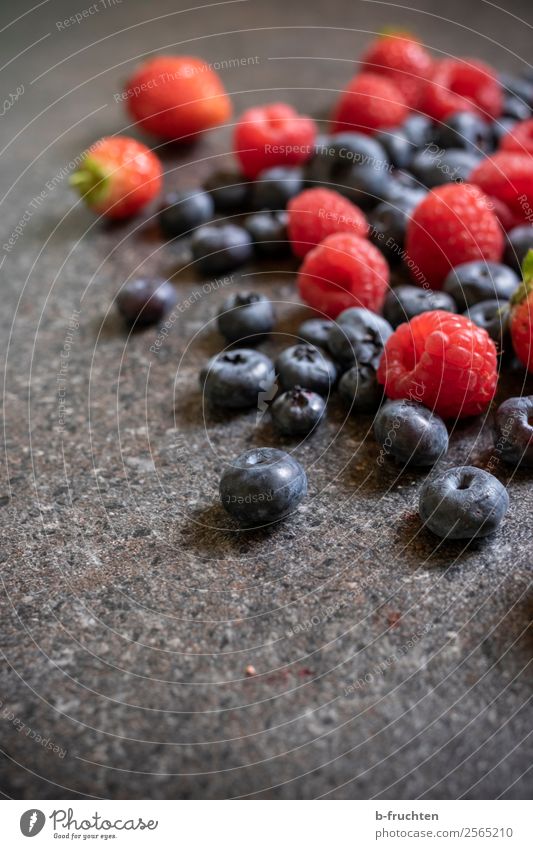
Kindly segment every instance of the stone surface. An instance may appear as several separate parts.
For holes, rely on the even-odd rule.
[[[297,303],[291,265],[246,269],[225,285],[198,279],[189,267],[174,276],[182,311],[165,339],[154,330],[128,335],[114,313],[113,294],[132,273],[170,273],[183,263],[176,249],[162,244],[148,214],[127,225],[103,226],[77,203],[66,185],[73,157],[101,134],[132,129],[114,94],[138,58],[155,50],[189,51],[217,63],[239,111],[257,101],[284,99],[324,117],[368,37],[392,21],[389,5],[336,0],[324,21],[323,3],[231,3],[192,12],[170,0],[151,4],[115,1],[79,23],[61,24],[74,10],[66,1],[42,5],[4,30],[5,56],[15,57],[4,73],[4,91],[24,90],[2,121],[9,131],[2,157],[2,246],[21,221],[15,244],[2,252],[2,346],[5,462],[0,470],[1,604],[0,748],[3,752],[1,791],[10,797],[345,798],[523,798],[531,793],[531,629],[531,477],[497,465],[496,473],[510,484],[511,510],[497,538],[468,546],[440,544],[421,529],[415,512],[422,475],[379,464],[369,418],[347,419],[341,403],[332,401],[326,424],[304,445],[275,437],[266,418],[257,425],[255,412],[228,416],[203,410],[196,376],[202,363],[222,346],[212,321],[230,286],[268,292],[277,303],[279,333],[263,349],[275,355],[310,313]],[[262,533],[239,533],[217,503],[220,470],[230,458],[260,443],[289,447],[308,472],[310,492],[294,519]],[[510,15],[530,16],[526,3],[510,2],[508,13],[491,5],[451,0],[441,20],[442,3],[425,0],[419,12],[402,10],[401,26],[416,30],[434,49],[480,56],[512,71],[529,52],[529,31]],[[227,128],[187,152],[161,147],[167,186],[193,187],[217,164],[229,163]],[[491,454],[491,423],[475,420],[456,427],[445,464],[487,463]],[[513,365],[507,367],[501,395],[533,390],[532,381]],[[238,68],[228,60],[258,57]],[[9,24],[7,3],[0,24]]]

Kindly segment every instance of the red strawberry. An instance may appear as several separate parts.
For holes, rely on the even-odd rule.
[[[501,227],[488,199],[475,185],[453,183],[433,189],[415,209],[408,224],[406,243],[407,264],[416,283],[439,289],[451,268],[464,262],[476,260],[500,261],[503,251],[504,241]]]
[[[422,105],[422,109],[434,120],[443,121],[453,113],[463,111],[475,111],[487,120],[497,118],[502,112],[503,100],[502,89],[496,72],[488,65],[480,61],[469,59],[446,59],[437,64],[432,77],[425,89]]]
[[[523,282],[514,295],[511,300],[510,332],[514,350],[517,357],[529,372],[533,372],[533,250],[529,250],[522,265],[523,275]]]
[[[395,83],[401,92],[407,105],[411,108],[415,108],[419,105],[424,88],[433,68],[433,61],[430,55],[418,40],[409,34],[391,33],[374,40],[361,58],[362,70],[387,77]]]
[[[234,152],[240,162],[245,175],[253,179],[263,170],[280,165],[297,165],[308,159],[314,153],[313,146],[317,132],[316,124],[311,118],[298,114],[288,103],[276,103],[263,106],[254,107],[244,112],[236,126],[234,137]]]
[[[368,224],[361,210],[337,192],[332,190],[319,188],[305,190],[290,200],[287,207],[288,215],[288,231],[293,252],[300,257],[305,256],[310,250],[327,236],[337,232],[350,232],[360,236],[366,236],[368,229]]]
[[[131,138],[123,136],[113,136],[101,139],[86,152],[79,167],[71,176],[70,183],[81,195],[91,210],[112,219],[121,219],[135,214],[159,193],[162,183],[162,168],[158,157],[145,145]]]
[[[407,118],[408,109],[400,89],[391,79],[374,73],[363,73],[353,78],[339,100],[333,114],[333,132],[354,131],[366,134],[373,134],[379,130],[400,125]]]
[[[142,64],[127,82],[123,94],[129,112],[142,128],[160,138],[174,141],[189,140],[196,135],[224,123],[230,118],[232,111],[231,102],[218,75],[202,59],[186,56],[159,56]]]
[[[495,345],[484,329],[477,326],[467,317],[437,310],[420,314],[407,323],[401,324],[388,339],[378,369],[378,379],[385,387],[386,396],[393,399],[406,398],[418,401],[445,418],[458,418],[474,415],[483,411],[494,397],[497,383],[497,357]]]

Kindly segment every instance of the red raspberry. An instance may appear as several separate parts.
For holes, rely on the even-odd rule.
[[[531,249],[526,256],[523,265],[523,282],[511,299],[511,307],[510,328],[512,343],[516,356],[529,372],[533,372],[533,253]]]
[[[372,134],[381,129],[400,125],[407,118],[408,110],[401,92],[396,84],[386,77],[371,73],[363,73],[353,78],[339,100],[333,114],[333,132],[354,131],[366,134]]]
[[[433,68],[433,61],[430,55],[418,40],[408,34],[392,33],[383,36],[373,41],[363,55],[361,59],[363,71],[385,76],[392,80],[400,90],[407,105],[411,108],[415,108],[419,105],[424,88]]]
[[[516,217],[507,205],[494,196],[488,196],[489,204],[493,210],[504,232],[507,232],[517,225]]]
[[[378,379],[385,387],[385,394],[391,399],[408,398],[421,402],[444,418],[463,417],[477,414],[483,411],[494,397],[497,383],[497,357],[495,345],[484,329],[477,326],[467,317],[437,310],[420,314],[407,323],[401,324],[387,341],[378,369]]]
[[[118,219],[128,217],[136,213],[160,192],[162,181],[162,168],[158,157],[145,145],[131,138],[123,136],[114,136],[101,139],[86,152],[78,168],[72,175],[69,182],[81,195],[90,209],[109,218]]]
[[[463,111],[475,111],[487,120],[497,118],[502,112],[503,101],[502,90],[496,72],[488,65],[480,61],[468,59],[446,59],[437,64],[432,77],[425,89],[422,106],[423,110],[434,120],[443,121],[453,113]]]
[[[143,129],[161,138],[175,141],[191,137],[224,123],[230,118],[232,111],[231,102],[218,75],[201,59],[187,56],[159,56],[142,64],[127,82],[124,91],[128,111]]]
[[[533,208],[533,157],[528,154],[509,151],[500,151],[485,159],[475,168],[470,177],[471,182],[475,183],[487,194],[495,197],[507,205],[515,219],[515,224],[527,222]]]
[[[517,152],[522,153],[533,154],[533,119],[523,121],[519,122],[513,126],[509,132],[502,138],[500,145],[500,150]]]
[[[236,126],[234,137],[234,151],[246,176],[253,179],[263,170],[280,165],[297,165],[308,159],[312,154],[317,131],[315,122],[310,117],[299,115],[290,105],[283,103],[275,103],[269,105],[251,108],[244,112]]]
[[[362,237],[366,236],[368,232],[368,224],[361,210],[337,192],[332,190],[320,188],[307,189],[289,201],[287,208],[288,212],[288,231],[293,252],[299,257],[303,257],[315,246],[327,236],[339,232],[349,232]]]
[[[384,258],[378,249],[365,239],[350,233],[335,233],[328,236],[306,255],[298,274],[298,285],[301,298],[309,305],[321,313],[333,318],[349,307],[364,307],[377,312],[381,310],[388,287],[389,279],[389,268]]]
[[[440,288],[449,270],[460,263],[476,260],[499,261],[503,253],[504,239],[498,219],[490,207],[490,202],[477,187],[469,184],[448,184],[432,190],[416,208],[408,224],[406,243],[407,262],[413,278],[420,285],[428,284],[432,288]]]

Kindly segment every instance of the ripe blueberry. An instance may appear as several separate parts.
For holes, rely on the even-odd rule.
[[[247,344],[258,342],[272,331],[275,321],[272,303],[262,294],[239,292],[232,295],[225,300],[218,315],[217,324],[220,332],[229,343],[240,341]]]
[[[498,408],[495,419],[496,430],[495,445],[496,452],[507,462],[516,466],[520,464],[529,467],[533,467],[533,395],[506,399]]]
[[[252,243],[249,235],[245,229],[233,224],[227,224],[219,226],[208,225],[198,228],[193,234],[191,240],[191,249],[198,268],[203,274],[221,274],[235,269],[251,260],[253,253]]]
[[[177,300],[175,289],[169,281],[158,279],[139,278],[126,283],[116,297],[116,304],[119,312],[128,323],[140,327],[158,323],[171,311]]]
[[[508,266],[494,262],[487,262],[482,260],[463,263],[454,267],[446,277],[443,286],[443,291],[451,295],[458,306],[462,311],[481,301],[492,300],[509,300],[519,284],[519,280],[515,272]]]
[[[439,537],[450,539],[470,539],[486,536],[496,530],[508,510],[509,500],[507,490],[493,475],[479,468],[468,466],[461,466],[442,472],[426,480],[420,492],[419,507],[419,514],[426,527]]]
[[[383,310],[383,314],[387,321],[395,328],[400,324],[409,321],[418,314],[433,310],[442,310],[455,313],[457,309],[454,299],[445,292],[426,289],[420,287],[403,284],[389,291],[386,297]]]
[[[334,359],[344,365],[350,365],[356,363],[377,367],[382,354],[385,343],[393,331],[389,323],[382,317],[364,308],[354,307],[343,311],[338,317],[331,330],[328,341],[328,347]]]
[[[293,512],[307,492],[307,479],[304,469],[292,456],[283,451],[274,448],[267,447],[251,449],[242,454],[226,467],[222,475],[219,487],[221,503],[226,511],[244,526],[258,526],[278,521]]]
[[[382,405],[376,415],[374,422],[374,435],[382,450],[399,462],[416,466],[432,466],[448,449],[448,433],[445,425],[441,418],[419,403],[406,399],[389,401]]]
[[[270,411],[274,427],[280,432],[287,435],[305,435],[310,433],[318,424],[324,414],[326,406],[323,398],[315,392],[297,386],[279,395],[270,407]]]
[[[376,369],[372,366],[356,363],[343,374],[339,383],[339,391],[342,397],[350,406],[351,414],[364,413],[374,413],[379,407],[383,398],[383,388],[377,381]]]
[[[173,238],[184,236],[203,224],[212,219],[214,212],[214,204],[211,195],[201,190],[175,192],[170,194],[165,197],[158,216],[159,223],[161,230],[166,237]]]
[[[203,368],[200,375],[200,383],[207,401],[213,405],[231,409],[248,408],[257,405],[260,393],[270,393],[275,381],[275,375],[272,362],[267,356],[254,350],[244,348],[218,354],[211,358]]]
[[[333,361],[324,351],[309,344],[300,343],[282,351],[278,357],[275,364],[281,387],[286,390],[299,386],[322,395],[328,395],[336,381],[337,369]]]

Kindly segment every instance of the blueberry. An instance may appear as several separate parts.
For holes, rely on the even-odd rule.
[[[278,357],[275,364],[281,386],[285,390],[300,386],[322,395],[328,395],[336,381],[337,371],[335,364],[324,351],[310,344],[300,343],[284,350]]]
[[[227,512],[244,526],[255,526],[275,522],[287,516],[294,511],[307,492],[307,479],[304,469],[292,456],[283,451],[274,448],[266,447],[248,450],[235,459],[223,472],[219,487],[221,503]]]
[[[529,225],[521,225],[514,228],[507,233],[507,243],[505,253],[505,262],[511,267],[520,272],[523,261],[529,249],[533,248],[533,226]]]
[[[533,81],[524,75],[520,76],[512,75],[504,72],[500,74],[500,80],[506,94],[511,94],[520,99],[533,108]]]
[[[370,213],[368,218],[370,226],[369,233],[369,238],[384,255],[391,264],[400,262],[403,257],[403,250],[407,228],[413,208],[409,198],[403,199],[399,198],[395,203],[382,202]]]
[[[380,142],[385,150],[392,165],[397,168],[408,168],[416,149],[412,142],[402,128],[392,128],[380,132],[375,135],[376,140]]]
[[[479,116],[473,113],[465,111],[451,114],[436,132],[435,144],[436,148],[450,149],[460,149],[478,154],[492,150],[492,131],[490,125]]]
[[[286,435],[307,435],[318,425],[324,414],[326,405],[322,397],[314,392],[298,386],[279,395],[270,407],[272,421],[276,429]]]
[[[328,347],[335,360],[345,365],[356,363],[363,365],[371,365],[377,368],[385,343],[393,331],[391,326],[384,318],[364,308],[355,307],[342,311],[331,330],[328,342]]]
[[[372,366],[356,363],[343,374],[339,383],[339,391],[342,397],[350,406],[351,414],[362,413],[374,413],[380,406],[383,396],[383,388],[377,381],[376,369]]]
[[[379,162],[372,164],[356,165],[339,173],[337,177],[336,190],[345,197],[365,211],[372,209],[384,199],[388,194],[391,175],[384,162]]]
[[[252,214],[245,219],[244,226],[252,238],[257,256],[264,258],[279,258],[291,255],[291,249],[287,233],[288,214],[284,211],[264,211]]]
[[[531,108],[521,99],[514,95],[507,95],[504,97],[503,110],[503,116],[518,121],[528,120],[531,116]]]
[[[302,171],[299,167],[279,166],[262,171],[257,177],[251,188],[251,206],[256,209],[263,209],[284,210],[289,200],[301,192],[303,187],[303,176]]]
[[[383,314],[386,320],[395,328],[400,324],[409,321],[414,317],[428,311],[437,310],[442,310],[455,313],[457,309],[454,299],[446,292],[434,291],[416,286],[406,285],[400,285],[388,292],[384,303]]]
[[[412,160],[411,169],[418,179],[430,189],[447,183],[467,181],[472,171],[479,163],[479,157],[469,151],[458,149],[451,149],[434,152],[428,148],[417,153]]]
[[[249,408],[255,406],[261,393],[270,393],[275,381],[275,374],[271,360],[263,354],[251,349],[244,348],[218,354],[210,359],[201,371],[200,382],[206,398],[210,404],[231,409]]]
[[[249,261],[253,255],[253,249],[250,237],[246,230],[233,224],[227,224],[220,226],[207,225],[197,229],[193,234],[191,240],[191,251],[200,271],[205,274],[221,274],[235,269]]]
[[[315,152],[304,168],[304,177],[306,184],[312,187],[322,184],[335,188],[339,178],[355,166],[381,163],[384,168],[388,161],[386,152],[380,143],[369,136],[358,133],[343,133],[330,137],[325,137],[320,144],[315,144]]]
[[[423,522],[433,533],[442,538],[455,539],[469,539],[486,536],[496,530],[508,509],[509,499],[505,487],[491,474],[481,469],[470,466],[462,466],[445,471],[427,480],[421,488],[419,504],[419,513]]]
[[[248,344],[259,341],[271,332],[275,323],[274,313],[271,302],[264,295],[244,292],[234,294],[224,301],[222,308],[218,315],[218,329],[229,343],[240,341]]]
[[[434,125],[430,119],[422,115],[413,114],[405,121],[401,128],[414,147],[415,148],[421,148],[427,146],[433,140],[435,131]]]
[[[157,279],[138,278],[125,284],[116,297],[116,304],[119,312],[128,323],[140,327],[158,323],[169,313],[176,303],[177,299],[175,289],[169,281]]]
[[[487,300],[478,302],[468,309],[464,314],[469,318],[477,325],[485,329],[496,345],[497,349],[500,353],[510,349],[509,320],[509,308],[508,303],[496,300]]]
[[[158,215],[159,225],[164,235],[169,238],[182,237],[213,218],[214,210],[214,204],[211,195],[201,190],[177,192],[166,195]]]
[[[493,122],[491,127],[494,143],[494,147],[498,148],[503,137],[508,134],[511,129],[517,124],[516,120],[508,117],[501,117]]]
[[[433,465],[448,449],[448,432],[442,419],[421,404],[410,400],[395,400],[386,402],[377,412],[374,422],[374,436],[385,454],[389,454],[396,460],[401,463],[424,467]]]
[[[231,212],[243,210],[249,208],[250,190],[250,183],[243,175],[235,171],[229,170],[223,170],[214,173],[207,179],[204,185],[204,189],[211,194],[217,211],[222,212]]]
[[[533,395],[506,399],[498,408],[495,418],[496,431],[495,446],[496,451],[506,462],[516,466],[520,464],[529,467],[533,467]]]
[[[443,291],[452,296],[460,309],[464,310],[481,301],[494,299],[498,300],[509,300],[519,284],[518,277],[512,269],[502,264],[477,260],[455,266],[448,274],[443,285]]]
[[[329,334],[333,324],[331,320],[316,318],[304,321],[300,326],[297,334],[303,341],[315,346],[327,349]]]
[[[390,203],[396,206],[408,204],[412,211],[425,197],[428,192],[427,188],[421,184],[414,175],[407,171],[399,170],[391,174],[390,180],[388,181],[383,201]]]

